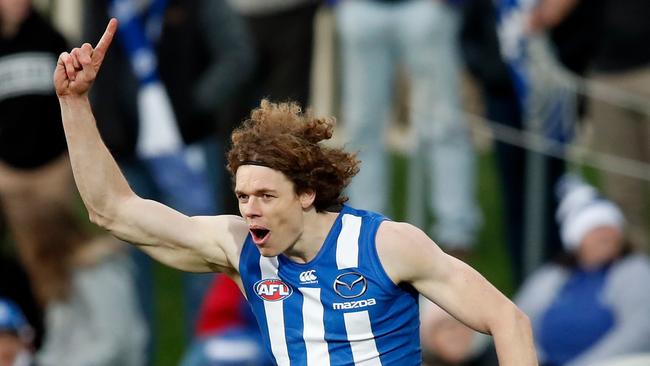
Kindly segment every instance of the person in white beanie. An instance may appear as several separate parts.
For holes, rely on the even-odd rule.
[[[623,355],[650,352],[650,263],[646,255],[632,252],[632,246],[624,236],[624,215],[617,206],[599,195],[596,189],[575,176],[569,175],[560,180],[557,189],[560,202],[556,215],[561,231],[561,236],[567,257],[543,266],[528,278],[514,300],[531,320],[538,353],[542,365],[558,365],[575,366],[590,365]]]

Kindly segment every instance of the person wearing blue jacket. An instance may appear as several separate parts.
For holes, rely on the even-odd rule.
[[[560,204],[556,214],[561,230],[561,237],[568,256],[559,261],[543,265],[527,279],[514,300],[530,318],[532,323],[541,364],[551,366],[587,366],[619,356],[639,353],[650,352],[650,263],[647,255],[633,252],[624,235],[624,217],[618,206],[599,195],[595,189],[575,176],[566,176],[559,182]]]

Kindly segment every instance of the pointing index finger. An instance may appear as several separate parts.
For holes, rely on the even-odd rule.
[[[112,18],[109,22],[105,31],[101,38],[94,49],[93,54],[93,58],[100,63],[102,62],[105,55],[108,49],[117,30],[118,22],[116,18]]]

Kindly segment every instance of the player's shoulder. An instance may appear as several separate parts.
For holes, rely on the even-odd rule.
[[[215,245],[222,249],[228,258],[229,262],[237,264],[239,255],[249,231],[246,222],[242,217],[235,215],[218,215],[216,216],[198,216],[192,217],[202,228],[202,232],[209,237],[207,241],[209,245]]]
[[[419,260],[422,254],[436,252],[440,250],[436,243],[422,230],[416,226],[409,223],[389,221],[385,221],[380,224],[377,232],[375,240],[378,253],[381,257],[391,257],[400,258],[400,261],[410,262]]]
[[[247,225],[245,220],[241,216],[235,215],[213,215],[207,216],[192,216],[192,220],[193,220],[202,225],[216,229],[222,230],[224,229],[231,230],[234,232],[241,230],[247,230]]]
[[[431,242],[431,239],[419,228],[409,223],[385,220],[381,222],[377,231],[376,241],[377,245],[388,246],[388,247],[401,246],[406,243],[419,244],[425,244]]]
[[[245,239],[249,232],[247,223],[241,216],[233,215],[218,215],[214,216],[203,216],[197,217],[199,220],[203,220],[203,224],[207,226],[212,232],[215,237],[223,240],[226,239],[232,241],[232,244],[240,246],[244,243]]]
[[[425,259],[435,258],[441,251],[433,241],[419,228],[411,224],[402,222],[385,221],[379,226],[376,237],[376,245],[377,253],[384,268],[392,280],[396,283],[413,278],[420,268],[425,267],[429,261]]]

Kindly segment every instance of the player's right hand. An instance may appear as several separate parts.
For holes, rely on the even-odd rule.
[[[94,49],[89,43],[85,43],[79,48],[74,48],[70,53],[65,52],[60,55],[56,66],[53,78],[55,88],[57,96],[61,97],[76,96],[85,96],[88,92],[95,79],[107,51],[117,30],[118,23],[116,19],[111,19],[102,37]]]

